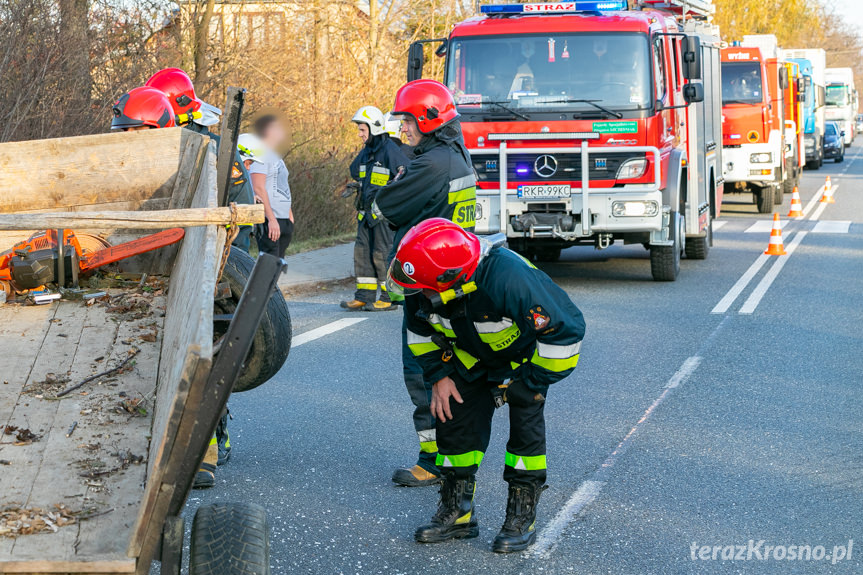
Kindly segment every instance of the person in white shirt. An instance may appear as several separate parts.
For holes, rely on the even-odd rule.
[[[267,148],[263,162],[256,162],[249,168],[253,189],[257,200],[264,204],[266,219],[264,224],[256,226],[256,238],[260,253],[266,253],[279,257],[283,257],[293,235],[294,225],[291,193],[288,180],[289,173],[284,161],[276,151],[285,139],[285,132],[279,119],[274,115],[267,114],[257,119],[254,124],[254,131]]]

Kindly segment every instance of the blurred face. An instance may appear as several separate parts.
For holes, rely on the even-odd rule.
[[[247,170],[252,166],[254,160],[246,159],[242,161],[244,165]]]
[[[127,132],[134,131],[138,131],[147,130],[151,129],[151,126],[134,126],[136,127],[132,127],[124,128],[123,131]]]
[[[272,122],[268,125],[262,138],[263,142],[270,148],[274,150],[278,148],[284,142],[286,135],[283,127],[281,121],[277,120]]]
[[[358,135],[362,142],[365,143],[367,142],[370,134],[368,125],[363,123],[358,123],[357,125]]]
[[[401,132],[406,136],[409,145],[414,146],[419,144],[423,136],[419,129],[415,120],[412,116],[405,115],[401,121]]]

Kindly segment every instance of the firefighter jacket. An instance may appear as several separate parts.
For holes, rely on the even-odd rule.
[[[380,212],[393,224],[396,230],[393,246],[394,251],[403,237],[411,227],[425,220],[436,217],[446,218],[471,232],[475,224],[476,180],[468,152],[464,144],[459,123],[455,121],[423,139],[414,149],[415,157],[406,167],[404,174],[379,191],[375,203]]]
[[[351,164],[350,169],[351,177],[360,183],[361,187],[357,203],[358,219],[372,225],[377,216],[370,211],[378,190],[387,184],[403,169],[409,164],[409,160],[395,141],[391,140],[387,134],[369,136],[368,141]]]
[[[503,247],[495,247],[482,258],[474,275],[463,287],[465,295],[437,308],[422,294],[411,295],[405,298],[408,345],[422,367],[426,381],[436,382],[456,372],[469,382],[483,377],[494,384],[513,378],[521,378],[533,390],[544,393],[549,385],[569,375],[577,364],[585,326],[582,314],[566,293],[545,274],[519,255]]]

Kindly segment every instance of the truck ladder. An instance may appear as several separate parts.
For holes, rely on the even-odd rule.
[[[683,16],[690,15],[697,18],[708,19],[716,12],[712,0],[636,0],[635,3],[638,8],[644,8],[665,9]]]

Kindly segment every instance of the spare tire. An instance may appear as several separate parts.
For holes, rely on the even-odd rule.
[[[278,289],[270,296],[264,315],[258,328],[238,379],[232,392],[240,392],[253,389],[268,381],[281,369],[287,358],[290,350],[292,334],[290,314],[284,297]],[[220,281],[227,282],[230,288],[231,298],[214,301],[214,315],[233,314],[255,264],[255,259],[239,248],[232,247]],[[217,321],[214,325],[214,340],[221,338],[228,329],[228,321]]]
[[[191,575],[270,575],[269,538],[269,529],[266,512],[263,507],[255,504],[233,503],[220,502],[200,507],[195,514],[191,532],[189,571]]]

